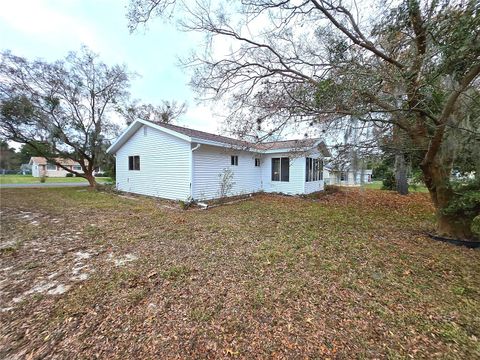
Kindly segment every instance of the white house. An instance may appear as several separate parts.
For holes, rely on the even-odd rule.
[[[142,120],[135,120],[109,148],[107,152],[116,155],[116,184],[118,190],[170,199],[183,200],[189,199],[204,200],[217,198],[222,195],[221,186],[222,175],[227,171],[232,174],[231,189],[227,196],[252,193],[261,191],[291,194],[304,194],[323,190],[323,158],[330,155],[324,143],[318,139],[291,140],[256,144],[169,124],[156,124]]]
[[[326,185],[356,186],[363,184],[372,183],[372,170],[370,169],[356,170],[356,171],[350,168],[342,169],[337,169],[327,165],[324,168],[324,177]]]
[[[42,157],[31,157],[29,164],[31,167],[33,177],[65,177],[69,172],[54,163],[48,162],[46,158]],[[82,172],[81,166],[76,162],[72,160],[68,159],[57,158],[56,161],[62,165],[68,168],[78,172]]]

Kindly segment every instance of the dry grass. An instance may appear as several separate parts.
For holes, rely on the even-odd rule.
[[[257,358],[283,357],[290,358],[475,358],[480,356],[480,259],[479,252],[432,241],[421,233],[432,228],[433,212],[426,195],[417,193],[402,197],[389,192],[357,189],[307,199],[262,195],[246,201],[205,211],[168,209],[160,200],[123,198],[118,195],[70,189],[1,190],[2,244],[7,249],[0,254],[1,318],[0,357],[107,358],[213,358],[224,357]],[[68,289],[64,294],[48,294],[52,280]],[[87,279],[72,279],[73,270],[86,265],[76,274],[86,274]]]

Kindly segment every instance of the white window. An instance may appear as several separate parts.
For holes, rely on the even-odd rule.
[[[271,176],[272,181],[276,181],[289,182],[289,165],[290,163],[289,158],[284,157],[286,158],[272,158],[272,178]]]
[[[234,166],[238,166],[238,156],[236,155],[232,155],[231,158],[231,165]]]
[[[46,168],[47,170],[56,171],[57,169],[57,165],[52,163],[47,163]]]
[[[307,158],[306,159],[306,182],[316,181],[321,180],[323,180],[323,162],[321,159]]]
[[[80,165],[73,165],[72,169],[75,171],[82,171],[82,169]]]
[[[129,170],[140,170],[140,157],[138,156],[129,156]]]
[[[260,165],[260,159],[259,158],[255,158],[255,167],[259,167]]]

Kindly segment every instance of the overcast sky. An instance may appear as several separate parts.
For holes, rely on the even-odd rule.
[[[131,71],[138,73],[142,76],[132,82],[132,98],[139,98],[144,102],[159,103],[163,100],[175,100],[188,103],[189,109],[178,124],[206,131],[218,133],[222,114],[218,110],[213,111],[208,104],[196,105],[193,93],[188,85],[190,74],[178,66],[178,58],[187,56],[201,39],[199,34],[179,32],[174,25],[165,23],[160,19],[154,19],[149,25],[148,31],[141,30],[131,35],[127,27],[126,12],[127,0],[0,0],[0,50],[10,50],[16,55],[24,56],[30,59],[41,58],[52,61],[65,57],[69,51],[79,50],[83,43],[99,54],[106,64],[125,63]]]

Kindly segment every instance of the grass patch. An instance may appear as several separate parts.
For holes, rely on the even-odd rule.
[[[370,183],[364,184],[362,187],[366,189],[377,190],[382,190],[383,185],[383,181],[379,180],[375,180]],[[424,193],[428,193],[428,189],[423,185],[409,185],[409,192],[415,193],[416,192]]]
[[[34,177],[30,175],[0,175],[0,184],[32,184],[41,183],[40,178]],[[79,177],[45,177],[45,183],[86,183],[87,181],[86,179]],[[102,183],[111,181],[112,180],[106,177],[104,178],[96,178],[97,182]]]
[[[1,254],[2,268],[13,268],[0,274],[5,282],[1,300],[5,307],[14,306],[14,311],[3,312],[0,322],[10,343],[0,355],[6,358],[42,349],[44,357],[92,358],[100,354],[111,354],[115,357],[134,358],[189,357],[195,358],[220,357],[234,353],[243,358],[300,358],[427,358],[439,353],[446,358],[478,358],[480,333],[480,252],[436,242],[421,234],[434,226],[434,211],[426,194],[416,192],[404,197],[393,192],[364,189],[340,189],[326,195],[318,194],[305,198],[259,195],[245,201],[204,211],[171,211],[158,200],[148,198],[130,199],[113,194],[77,188],[53,189],[2,189],[2,243],[17,239],[23,245],[10,255]],[[58,274],[54,281],[71,285],[71,289],[63,295],[26,296],[21,302],[12,303],[12,296],[25,293],[35,283],[54,273]],[[68,280],[78,251],[89,252],[90,277],[84,282]],[[34,213],[37,227],[22,218],[25,211]],[[117,266],[111,261],[128,255],[133,259]],[[54,335],[52,344],[45,346],[46,333]],[[30,335],[25,336],[25,323]]]
[[[173,266],[162,272],[162,277],[168,280],[172,281],[176,281],[183,280],[187,278],[191,272],[191,271],[188,267],[184,265],[179,265],[181,266]]]

